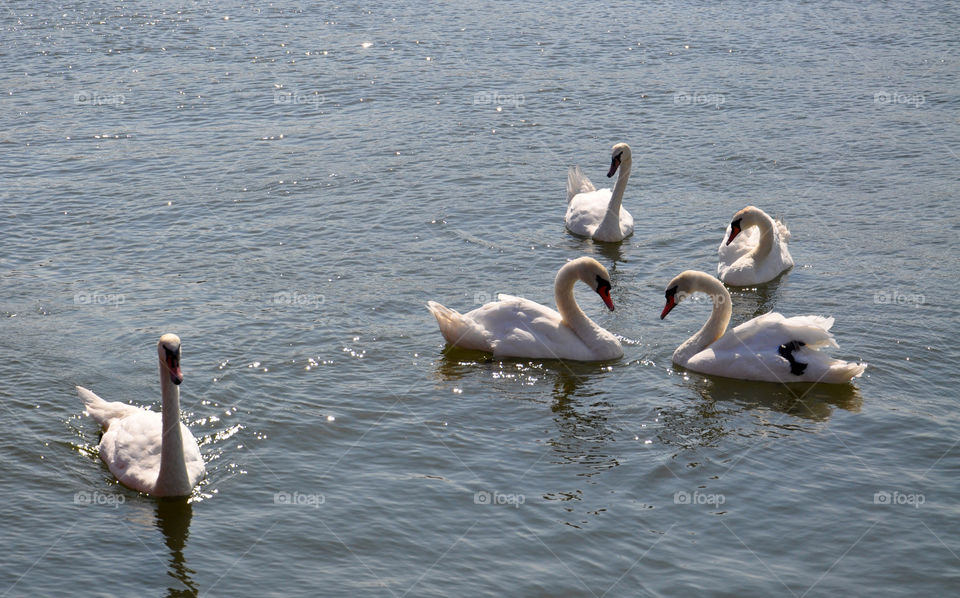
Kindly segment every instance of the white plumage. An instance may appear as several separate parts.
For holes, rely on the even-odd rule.
[[[756,317],[730,330],[726,330],[732,312],[729,292],[718,280],[702,272],[686,271],[673,279],[666,288],[666,304],[660,319],[665,317],[680,300],[696,292],[704,292],[713,298],[713,308],[710,318],[698,332],[677,348],[673,355],[673,362],[689,369],[706,374],[758,381],[844,383],[863,374],[868,364],[847,362],[829,357],[822,349],[839,347],[830,331],[835,319],[817,316],[799,316],[788,318],[773,312]]]
[[[614,359],[622,356],[622,346],[617,338],[588,318],[577,305],[573,293],[573,286],[577,280],[583,281],[599,294],[610,309],[614,307],[609,296],[610,282],[607,270],[593,258],[584,257],[567,263],[558,273],[555,282],[555,293],[558,311],[524,298],[501,294],[495,301],[463,314],[430,300],[426,306],[436,318],[442,334],[449,344],[463,348],[489,352],[499,357],[521,357],[541,359],[564,359],[586,361]]]
[[[718,249],[719,261],[717,272],[721,281],[732,286],[748,286],[768,282],[793,266],[794,262],[787,247],[791,235],[784,223],[774,219],[758,208],[749,206],[737,212],[728,226]]]
[[[634,220],[628,211],[622,207],[622,199],[632,165],[631,151],[627,144],[621,143],[613,147],[610,167],[608,177],[613,175],[619,168],[620,173],[614,189],[597,189],[577,165],[568,170],[567,191],[568,208],[565,217],[566,227],[573,233],[600,241],[611,242],[621,241],[633,232]]]
[[[132,489],[158,496],[189,496],[194,486],[205,476],[205,468],[197,442],[190,431],[179,419],[179,381],[183,379],[179,369],[180,341],[178,337],[169,334],[162,337],[158,347],[163,405],[163,413],[118,402],[107,402],[88,389],[78,386],[77,390],[88,414],[101,425],[104,431],[99,446],[100,457],[120,482]],[[164,420],[168,422],[165,433]]]

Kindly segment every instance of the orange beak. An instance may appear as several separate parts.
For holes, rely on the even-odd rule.
[[[731,224],[731,232],[729,237],[727,241],[726,240],[726,245],[728,245],[740,234],[741,230],[739,226]]]
[[[611,298],[610,293],[610,289],[607,287],[601,287],[596,290],[608,308],[612,311],[614,310],[614,305]]]
[[[675,299],[672,295],[667,297],[666,302],[661,314],[660,319],[664,319],[668,314],[677,304]]]

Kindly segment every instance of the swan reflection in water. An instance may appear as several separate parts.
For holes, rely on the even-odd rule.
[[[689,450],[704,447],[718,447],[724,438],[732,434],[742,437],[785,437],[797,432],[814,430],[817,424],[827,421],[837,408],[857,413],[862,405],[862,397],[858,388],[852,385],[805,383],[784,384],[748,381],[703,375],[673,365],[674,370],[683,376],[681,386],[692,394],[690,402],[677,404],[659,409],[662,426],[658,438],[662,443]]]
[[[704,400],[731,402],[752,409],[757,407],[812,421],[826,421],[832,414],[835,408],[858,413],[863,403],[859,389],[853,385],[806,383],[781,384],[766,382],[754,382],[718,377],[710,377],[692,373],[684,385],[691,389]]]
[[[192,578],[195,573],[187,564],[184,555],[184,550],[189,533],[189,527],[192,516],[192,505],[184,498],[172,499],[159,499],[157,503],[156,524],[163,535],[165,543],[169,551],[168,569],[168,575],[175,580],[174,586],[168,588],[167,596],[181,598],[198,596],[198,587]]]
[[[492,359],[488,353],[449,348],[436,364],[436,377],[445,381],[458,381],[482,371],[484,376],[492,374],[496,380],[491,386],[494,391],[504,393],[514,400],[545,402],[543,384],[552,384],[549,407],[556,428],[542,440],[551,450],[550,456],[544,456],[542,463],[573,466],[576,483],[575,489],[547,491],[542,498],[549,500],[566,501],[580,499],[583,493],[581,480],[620,466],[618,455],[611,449],[617,430],[608,424],[608,418],[615,407],[606,400],[606,393],[596,383],[610,373],[607,365],[595,363],[551,360],[533,361]],[[522,382],[524,377],[535,378],[540,382],[532,386],[517,383],[516,377]],[[506,386],[501,382],[506,379],[510,380]]]
[[[732,297],[732,305],[733,311],[730,322],[730,328],[734,327],[742,323],[772,311],[777,311],[776,307],[782,296],[785,288],[784,284],[790,276],[789,269],[770,282],[754,287],[727,287]]]

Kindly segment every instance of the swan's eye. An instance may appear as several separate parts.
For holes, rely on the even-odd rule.
[[[739,218],[731,222],[731,227],[737,229],[741,229],[742,227],[741,226],[742,218]]]
[[[670,288],[665,291],[665,297],[668,299],[675,297],[678,287],[679,286],[675,285],[674,286]]]
[[[604,279],[599,275],[596,276],[597,282],[597,289],[598,291],[602,289],[611,290],[611,284],[608,280]]]

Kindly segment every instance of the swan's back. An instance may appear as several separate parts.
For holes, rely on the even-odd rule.
[[[759,381],[844,383],[864,373],[866,365],[834,359],[820,349],[839,347],[830,331],[834,321],[833,317],[801,316],[786,318],[775,311],[760,316],[742,324],[729,331],[701,352],[691,357],[685,365],[690,369],[714,375]],[[801,369],[803,373],[796,373],[795,369]]]
[[[463,348],[492,352],[496,357],[520,357],[538,359],[567,359],[585,361],[594,361],[618,358],[623,355],[619,342],[610,343],[607,353],[598,354],[596,349],[591,349],[563,320],[558,312],[546,306],[524,298],[504,294],[500,294],[497,301],[488,303],[465,314],[461,314],[432,301],[428,303],[428,307],[437,319],[445,339],[451,344]]]

